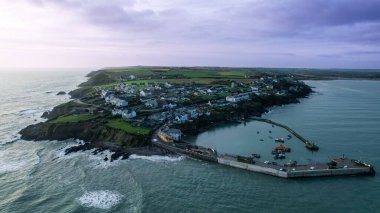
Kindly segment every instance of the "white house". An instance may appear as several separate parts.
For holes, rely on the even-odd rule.
[[[251,87],[251,90],[254,94],[259,95],[260,93],[258,88],[256,87]]]
[[[145,97],[146,95],[146,94],[143,90],[142,91],[141,90],[139,94],[141,95],[139,96]]]
[[[173,86],[167,82],[164,83],[166,84],[164,84],[166,88],[169,88]]]
[[[250,98],[249,94],[247,93],[243,93],[241,94],[240,94],[232,96],[228,96],[226,97],[226,101],[235,103],[240,102],[245,100],[249,100]]]
[[[119,107],[124,107],[128,106],[128,102],[124,100],[119,99],[117,100],[115,105]]]
[[[188,115],[186,114],[182,114],[175,117],[175,123],[180,123],[178,124],[186,123],[188,120]]]
[[[169,137],[175,141],[180,141],[182,136],[182,134],[181,130],[172,128],[169,129],[164,132],[169,136]]]
[[[112,115],[115,116],[122,115],[123,111],[124,110],[117,109],[113,109],[112,111]]]
[[[137,116],[137,113],[135,111],[127,112],[129,111],[124,111],[122,114],[122,118],[124,119],[128,119],[133,118]]]

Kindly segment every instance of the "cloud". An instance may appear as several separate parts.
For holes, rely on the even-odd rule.
[[[218,0],[212,0],[205,2],[186,0],[180,0],[175,2],[164,0],[159,2],[147,0],[128,0],[124,1],[118,0],[111,1],[93,0],[27,0],[39,6],[55,5],[73,11],[91,24],[120,32],[129,33],[133,31],[149,33],[157,33],[183,39],[203,39],[207,37],[220,41],[224,40],[244,42],[267,37],[277,39],[288,38],[314,39],[336,41],[379,42],[380,24],[380,1],[376,0],[361,1],[357,0],[315,0],[311,1],[297,0],[284,0],[280,1],[270,0],[256,0],[252,1],[242,0],[238,1]]]
[[[7,49],[22,48],[62,51],[62,58],[71,51],[77,55],[81,53],[90,59],[94,56],[94,61],[110,66],[125,65],[129,63],[145,63],[165,61],[186,65],[186,61],[193,65],[198,61],[203,64],[210,60],[216,66],[218,61],[224,65],[253,65],[262,66],[277,63],[276,66],[311,66],[321,66],[328,60],[338,61],[360,52],[371,61],[376,61],[377,54],[368,54],[380,46],[380,0],[315,0],[311,1],[299,0],[211,0],[205,1],[183,0],[53,0],[20,0],[0,4],[20,12],[16,15],[7,10],[9,18],[0,20],[0,27],[6,26],[0,33],[0,40]],[[114,56],[110,59],[102,60],[102,53]],[[9,54],[4,49],[2,55]]]
[[[354,51],[350,52],[347,52],[344,54],[349,55],[375,55],[379,56],[380,55],[380,51]]]

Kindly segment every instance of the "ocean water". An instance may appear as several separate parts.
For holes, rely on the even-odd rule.
[[[82,142],[77,140],[32,142],[20,140],[17,132],[27,125],[42,121],[40,117],[43,112],[58,104],[68,101],[70,97],[54,95],[61,90],[68,91],[76,88],[79,83],[85,81],[85,72],[60,72],[42,73],[0,73],[0,186],[0,212],[378,212],[380,193],[380,177],[342,177],[287,180],[240,170],[185,157],[172,158],[155,156],[151,157],[133,155],[130,159],[111,162],[103,161],[104,157],[112,154],[107,151],[97,155],[92,155],[87,152],[79,152],[64,156],[63,149]],[[342,154],[367,161],[375,165],[376,170],[380,165],[380,93],[380,81],[310,81],[306,83],[315,86],[316,93],[296,104],[273,108],[265,117],[287,124],[309,139],[317,143],[321,149],[318,153],[307,152],[294,137],[284,143],[293,149],[291,158],[307,161],[320,161]],[[216,147],[220,152],[229,152],[239,154],[261,153],[264,159],[271,157],[265,154],[274,144],[270,137],[286,137],[287,133],[278,128],[255,122],[245,124],[219,127],[190,140],[195,143]]]

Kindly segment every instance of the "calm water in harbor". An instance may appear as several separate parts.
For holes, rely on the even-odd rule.
[[[44,111],[68,100],[68,96],[56,96],[55,93],[61,90],[68,91],[74,89],[76,85],[85,80],[83,72],[57,73],[48,74],[35,73],[22,75],[0,73],[1,102],[0,107],[0,212],[181,212],[353,212],[377,212],[380,207],[380,176],[370,177],[344,177],[286,180],[227,167],[188,158],[150,157],[133,156],[130,160],[111,162],[103,162],[103,157],[111,153],[105,152],[98,156],[91,155],[86,152],[64,156],[62,149],[77,143],[73,140],[32,142],[17,139],[17,132],[24,126],[43,120],[39,118]],[[375,169],[379,170],[380,166],[380,87],[379,81],[311,81],[307,84],[314,86],[316,93],[296,104],[273,108],[265,117],[286,124],[320,146],[320,151],[312,154],[305,149],[301,143],[294,138],[284,143],[294,151],[287,157],[303,161],[324,161],[344,153],[349,157],[360,158],[375,165]],[[263,158],[271,158],[269,151],[275,144],[271,137],[287,137],[288,133],[277,127],[256,122],[252,122],[245,124],[219,127],[190,139],[195,143],[217,148],[221,152],[240,154],[261,153]]]

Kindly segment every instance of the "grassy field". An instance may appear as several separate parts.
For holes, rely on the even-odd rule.
[[[113,73],[129,75],[133,75],[141,77],[146,76],[165,76],[168,78],[176,77],[179,78],[210,78],[217,79],[240,78],[244,78],[250,72],[245,69],[223,68],[205,68],[195,67],[191,68],[175,67],[128,67],[124,68],[115,68],[105,69],[109,73]]]
[[[127,123],[127,122],[120,119],[114,119],[108,121],[107,126],[108,126],[115,129],[120,129],[128,133],[136,135],[147,135],[149,134],[151,130],[143,128],[138,127],[134,127]]]
[[[148,80],[144,80],[126,81],[121,83],[131,84],[138,84],[145,83],[143,84],[154,83],[166,83],[164,82],[180,84],[187,83],[193,83],[193,82],[197,84],[209,84],[214,81],[218,80],[220,79],[204,78],[195,78],[191,79],[160,79]],[[104,88],[108,88],[116,86],[120,84],[120,83],[110,83],[112,84],[107,84],[99,85],[96,87]],[[241,80],[245,80],[247,79],[243,79]]]
[[[92,115],[69,115],[67,116],[61,116],[53,120],[49,121],[49,123],[64,123],[68,122],[71,123],[83,121],[90,120],[96,118],[96,116]]]

